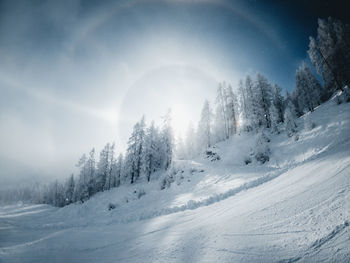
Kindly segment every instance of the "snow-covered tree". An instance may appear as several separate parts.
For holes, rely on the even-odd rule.
[[[256,160],[262,164],[268,161],[269,161],[270,149],[268,145],[269,139],[266,135],[261,129],[258,134],[254,149],[254,155]]]
[[[98,191],[97,187],[96,186],[96,177],[95,179],[96,171],[96,164],[94,154],[95,156],[95,149],[93,148],[90,152],[88,158],[84,153],[83,155],[80,159],[77,165],[80,169],[79,178],[77,182],[76,183],[74,195],[74,200],[76,201],[81,200],[79,201],[84,201],[86,200]]]
[[[238,101],[240,117],[241,122],[239,126],[240,130],[244,131],[245,129],[246,131],[245,125],[246,127],[246,121],[248,118],[248,104],[247,100],[248,100],[245,88],[242,80],[240,80],[238,86]]]
[[[53,195],[53,200],[52,204],[55,206],[59,207],[63,207],[66,203],[65,199],[65,195],[64,186],[56,180],[55,181],[52,186],[52,190],[51,191]]]
[[[228,85],[224,82],[219,84],[217,91],[216,101],[216,105],[214,121],[214,132],[215,142],[221,141],[227,139],[231,136],[236,133],[237,129],[237,121],[238,117],[237,115],[238,107],[238,103],[236,95],[233,92],[231,85]]]
[[[143,148],[145,132],[145,121],[143,116],[142,118],[139,122],[134,125],[133,130],[133,131],[130,138],[129,138],[127,151],[125,163],[126,169],[125,168],[126,175],[130,178],[130,182],[131,184],[135,182],[139,177],[141,173],[141,155]]]
[[[288,136],[291,137],[296,134],[296,130],[297,126],[295,121],[296,117],[295,109],[294,104],[290,101],[289,101],[285,109],[284,118],[285,129]]]
[[[321,97],[323,92],[322,87],[318,81],[311,72],[307,65],[303,62],[296,72],[296,86],[293,94],[297,103],[298,107],[298,111],[301,115],[305,110],[313,111],[315,107],[321,103]]]
[[[105,190],[105,186],[107,181],[110,169],[110,161],[109,163],[111,151],[110,150],[111,146],[110,143],[107,143],[100,153],[99,160],[98,165],[97,163],[96,180],[96,191],[99,192]]]
[[[272,87],[264,76],[260,74],[257,74],[256,81],[254,87],[254,93],[253,91],[254,101],[255,105],[252,106],[255,108],[255,115],[258,119],[257,120],[259,126],[263,126],[267,128],[269,128],[271,125],[269,109],[271,105],[272,97]]]
[[[146,178],[149,183],[151,176],[152,172],[153,173],[160,168],[160,159],[159,146],[158,148],[159,142],[159,136],[157,128],[156,129],[155,125],[153,121],[148,129],[147,129],[145,137],[144,146],[142,153],[142,172]]]
[[[173,154],[173,148],[174,142],[173,133],[171,125],[171,111],[169,110],[167,114],[163,117],[163,126],[160,135],[161,148],[162,158],[162,167],[166,170],[169,168],[172,162]]]
[[[213,140],[212,139],[211,123],[212,121],[212,114],[209,103],[206,99],[205,101],[201,112],[201,117],[198,126],[197,137],[198,143],[201,147],[202,148],[207,148],[211,146]]]
[[[72,173],[71,175],[67,180],[65,186],[65,200],[66,204],[69,204],[74,202],[74,198],[75,184],[74,176]]]
[[[258,130],[258,128],[263,127],[269,128],[271,125],[270,109],[272,103],[277,110],[276,121],[278,123],[283,121],[282,113],[283,111],[283,99],[280,93],[281,89],[276,85],[272,86],[264,76],[258,73],[254,82],[249,75],[245,78],[244,86],[242,81],[240,81],[238,90],[240,105],[242,125],[244,131]]]
[[[332,91],[330,90],[338,89],[342,90],[345,85],[350,83],[350,29],[349,25],[345,25],[339,20],[330,17],[327,19],[319,19],[318,22],[317,38],[310,37],[309,49],[308,53],[311,61],[317,69],[318,73],[322,76],[326,89]]]
[[[226,110],[228,133],[229,136],[235,135],[237,131],[238,109],[238,100],[236,96],[233,92],[232,86],[228,85],[226,93]]]
[[[283,122],[284,101],[282,94],[281,96],[281,91],[282,89],[276,84],[275,83],[272,87],[272,101],[271,103],[273,104],[277,111],[277,115],[274,117],[279,117],[274,121],[277,121],[277,123]],[[270,113],[271,115],[271,112]]]
[[[215,121],[214,126],[215,124],[216,137],[217,141],[220,141],[228,138],[227,114],[226,111],[227,106],[226,95],[226,84],[224,83],[220,83],[217,89],[216,104]]]
[[[222,108],[218,103],[216,106],[214,118],[214,125],[213,129],[214,135],[214,142],[219,142],[225,140],[226,137],[225,132],[226,128],[225,125],[225,121],[223,113]],[[192,126],[193,132],[194,134],[194,130]],[[194,149],[193,147],[192,149]]]
[[[117,159],[115,172],[116,180],[116,187],[120,186],[122,180],[123,170],[123,155],[121,154],[120,153]]]
[[[108,190],[115,186],[116,184],[116,180],[114,172],[116,164],[116,161],[114,156],[115,148],[115,143],[113,143],[109,148],[109,152],[107,161],[108,163],[108,167],[107,172],[106,181],[103,188],[104,190]]]
[[[75,189],[75,198],[74,198],[76,201],[79,200],[83,202],[89,198],[88,185],[88,171],[87,158],[85,154],[83,154],[81,158],[79,160],[77,165],[76,166],[80,168],[79,179],[77,185],[77,186]]]
[[[96,183],[96,177],[95,179],[96,173],[96,167],[95,154],[95,150],[94,148],[89,152],[89,156],[86,163],[86,170],[87,184],[88,196],[90,197],[97,192]]]
[[[270,115],[271,129],[273,133],[279,133],[278,128],[278,124],[279,124],[281,120],[280,117],[280,113],[278,109],[276,107],[274,103],[271,103],[271,105],[269,111]]]

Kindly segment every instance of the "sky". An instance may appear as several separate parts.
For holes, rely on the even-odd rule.
[[[73,0],[51,1],[0,1],[0,180],[9,183],[30,178],[65,178],[73,171],[79,157],[94,147],[99,152],[105,143],[115,141],[118,152],[123,152],[134,123],[145,114],[147,121],[155,120],[159,122],[168,109],[172,109],[174,132],[178,135],[184,134],[190,122],[197,123],[202,105],[205,99],[213,100],[218,83],[225,81],[236,87],[240,78],[260,72],[272,82],[280,85],[285,90],[293,90],[295,69],[307,58],[308,37],[316,34],[318,17],[336,16],[347,23],[349,19],[340,1],[269,1],[173,0],[83,1]]]

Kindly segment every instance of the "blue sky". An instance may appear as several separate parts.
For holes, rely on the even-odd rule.
[[[94,147],[99,151],[107,141],[116,141],[118,151],[123,151],[133,124],[145,113],[148,121],[152,119],[159,120],[169,107],[173,109],[174,129],[177,134],[183,133],[190,121],[196,122],[204,99],[213,100],[218,82],[224,80],[235,87],[241,77],[259,72],[267,76],[271,82],[279,84],[284,90],[292,90],[294,85],[294,74],[297,67],[306,56],[308,36],[316,33],[318,16],[338,15],[342,18],[346,17],[337,1],[308,1],[308,5],[300,1],[223,1],[206,0],[130,1],[87,1],[65,0],[61,1],[0,1],[0,8],[0,121],[1,135],[0,164],[3,168],[0,173],[2,177],[10,177],[34,175],[48,175],[65,177],[72,171],[79,156]]]

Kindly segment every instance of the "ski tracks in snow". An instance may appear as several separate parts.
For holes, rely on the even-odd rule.
[[[321,248],[332,241],[338,236],[345,231],[346,231],[350,224],[350,223],[347,219],[345,222],[341,224],[334,227],[332,231],[320,238],[314,241],[306,250],[302,255],[297,256],[279,261],[279,263],[290,263],[299,261],[305,259],[306,262],[308,260],[305,258],[311,257],[319,252]],[[332,248],[332,245],[330,245],[330,248]],[[349,241],[349,236],[348,239]]]

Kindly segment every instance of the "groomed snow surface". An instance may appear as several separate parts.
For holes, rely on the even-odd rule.
[[[303,118],[298,119],[299,141],[287,137],[284,132],[278,135],[269,135],[271,154],[269,162],[262,165],[255,162],[245,166],[244,161],[254,143],[255,135],[240,135],[213,148],[222,159],[213,163],[204,157],[194,160],[177,160],[172,171],[174,182],[166,189],[160,191],[160,181],[155,178],[151,183],[141,182],[98,194],[83,204],[73,204],[60,209],[45,205],[15,205],[0,207],[0,262],[203,262],[350,262],[350,103],[338,105],[335,98],[317,108],[311,115],[316,127],[311,130],[304,129]],[[113,203],[117,208],[108,211],[108,203]]]

